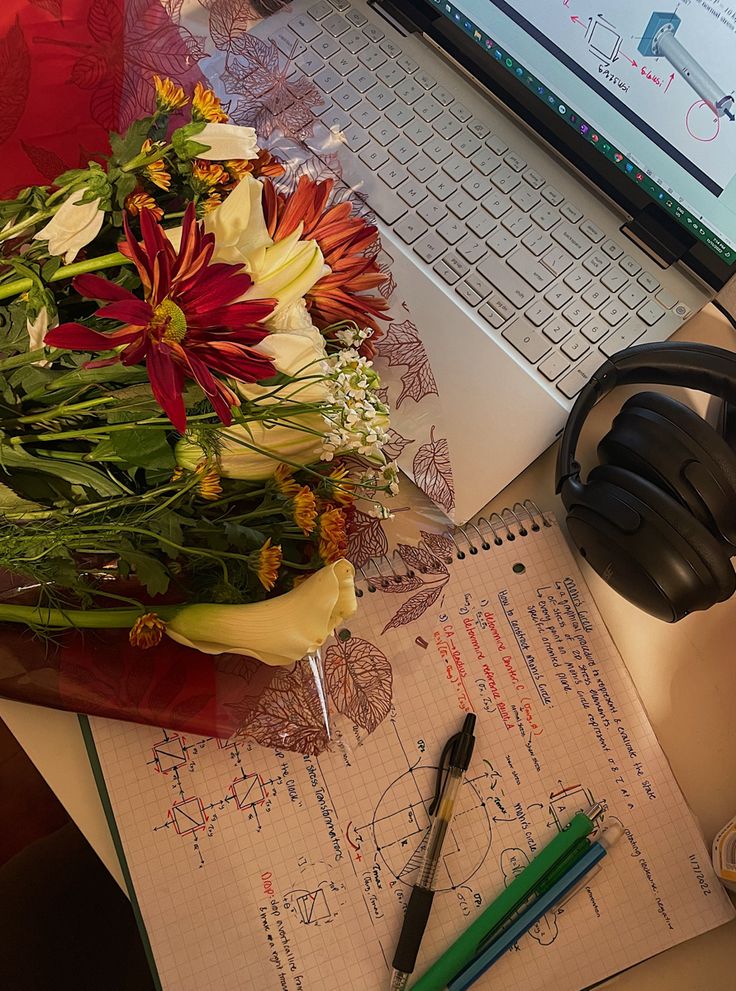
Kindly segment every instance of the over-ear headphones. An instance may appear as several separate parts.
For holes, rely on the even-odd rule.
[[[641,392],[626,401],[597,450],[602,463],[591,470],[585,483],[574,455],[583,424],[596,402],[617,386],[638,383],[680,386],[709,393],[736,404],[736,353],[697,343],[668,342],[631,347],[606,360],[579,393],[563,433],[557,459],[556,486],[567,511],[567,526],[580,553],[607,583],[643,610],[669,623],[728,598],[736,591],[736,575],[729,559],[736,554],[736,454],[719,433],[688,407],[664,394]]]

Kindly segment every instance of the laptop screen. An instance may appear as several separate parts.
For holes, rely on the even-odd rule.
[[[683,226],[730,265],[736,260],[736,105],[733,94],[736,83],[736,2],[730,0],[671,0],[658,11],[638,0],[518,0],[432,0],[433,4],[541,100],[555,108],[561,117]]]

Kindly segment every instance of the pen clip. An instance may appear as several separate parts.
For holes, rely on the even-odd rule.
[[[458,739],[462,733],[457,733],[448,739],[441,754],[436,782],[434,797],[428,809],[428,813],[431,817],[435,813],[439,805],[444,787],[446,777],[449,772],[451,758]]]

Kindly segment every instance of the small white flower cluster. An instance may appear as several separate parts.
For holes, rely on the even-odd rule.
[[[358,349],[365,339],[371,336],[371,328],[360,328],[355,324],[348,324],[347,326],[335,332],[335,339],[348,348]]]
[[[329,402],[334,411],[331,416],[325,418],[328,429],[323,439],[322,460],[331,461],[335,455],[352,453],[380,462],[385,460],[381,449],[388,439],[389,415],[388,407],[378,399],[375,391],[381,382],[370,361],[362,357],[354,350],[348,349],[328,359],[322,365],[329,387]]]

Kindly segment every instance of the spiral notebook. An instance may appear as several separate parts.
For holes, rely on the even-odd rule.
[[[439,892],[418,962],[419,974],[577,811],[603,800],[609,817],[624,824],[625,836],[584,892],[561,909],[549,912],[492,971],[497,991],[576,991],[732,918],[734,909],[713,875],[707,850],[627,674],[557,524],[528,503],[450,534],[424,532],[419,547],[404,546],[359,573],[360,609],[323,652],[324,680],[331,716],[329,749],[314,757],[279,751],[280,733],[298,734],[306,750],[322,746],[320,711],[300,670],[279,672],[268,707],[252,730],[261,742],[200,738],[92,717],[88,729],[89,746],[160,987],[170,991],[253,988],[259,991],[378,991],[385,988],[404,907],[423,854],[439,751],[470,709],[478,713],[477,744],[438,871]]]

